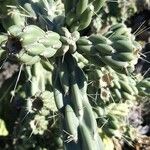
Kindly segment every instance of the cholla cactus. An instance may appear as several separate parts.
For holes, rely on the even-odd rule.
[[[24,77],[23,82],[18,82],[18,78],[14,89],[8,89],[10,93],[13,93],[11,100],[16,101],[21,99],[25,103],[20,106],[20,113],[15,118],[14,133],[16,137],[13,142],[16,149],[21,149],[21,144],[14,144],[22,140],[22,148],[27,141],[25,140],[31,137],[31,142],[24,148],[29,149],[57,149],[57,148],[70,150],[103,150],[104,148],[101,138],[100,129],[101,125],[104,134],[111,138],[113,136],[121,139],[123,134],[130,135],[130,131],[134,131],[126,122],[125,117],[133,103],[129,101],[134,101],[139,97],[139,93],[146,92],[149,85],[149,79],[138,82],[134,79],[133,71],[140,55],[141,46],[136,40],[130,29],[123,23],[116,24],[110,27],[108,31],[103,34],[91,34],[83,37],[83,32],[88,28],[94,17],[100,10],[107,0],[67,0],[63,1],[57,0],[18,0],[13,3],[6,2],[1,4],[7,9],[2,9],[5,17],[0,18],[0,22],[4,29],[4,33],[0,33],[0,60],[8,59],[17,63],[21,66]],[[4,101],[7,97],[3,96],[4,100],[0,102],[5,109],[8,104],[8,99],[6,105]],[[46,143],[39,142],[42,138],[51,142]],[[23,122],[23,125],[17,128],[17,122]],[[6,7],[6,5],[11,5],[11,7]],[[15,95],[17,90],[19,95]],[[102,125],[106,120],[106,125]]]
[[[134,15],[137,11],[136,2],[136,0],[117,0],[115,1],[108,1],[103,8],[103,10],[99,12],[98,13],[96,17],[95,15],[95,19],[93,19],[92,23],[91,28],[94,33],[102,33],[106,30],[107,30],[110,25],[115,25],[113,24],[124,22],[129,18]],[[139,4],[138,1],[137,3]]]

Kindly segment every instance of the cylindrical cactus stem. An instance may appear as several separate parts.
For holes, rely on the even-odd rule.
[[[16,25],[14,25],[9,28],[8,27],[8,32],[7,39],[2,42],[2,46],[1,48],[3,49],[9,54],[8,57],[13,56],[13,58],[16,58],[20,63],[28,65],[32,65],[40,61],[41,59],[45,58],[49,58],[54,57],[54,56],[59,48],[63,45],[62,44],[60,40],[60,35],[57,33],[52,31],[48,31],[46,32],[39,27],[35,25],[22,26]]]
[[[135,44],[135,40],[134,40],[130,30],[123,24],[118,24],[110,28],[110,31],[113,31],[108,39],[107,34],[103,35],[94,35],[96,34],[91,35],[88,37],[80,37],[78,41],[77,39],[76,45],[77,43],[77,51],[85,57],[88,58],[91,63],[93,63],[98,66],[101,61],[106,65],[110,66],[112,68],[116,71],[120,73],[124,73],[133,72],[134,70],[134,66],[136,63],[139,57],[139,53],[141,49],[141,47],[137,44]],[[92,57],[98,58],[97,61],[91,61],[92,59]]]
[[[95,15],[95,13],[99,11],[104,4],[106,0],[98,0],[92,1],[84,0],[80,0],[73,2],[69,3],[71,2],[68,0],[63,4],[65,4],[66,22],[66,23],[72,32],[77,30],[78,31],[84,30],[86,28],[90,25],[93,15]]]
[[[59,82],[58,87],[55,86],[56,89],[54,89],[55,100],[59,101],[55,103],[58,105],[58,102],[62,105],[56,106],[60,109],[58,110],[63,114],[64,118],[63,120],[65,125],[64,130],[70,134],[67,141],[71,143],[65,144],[68,150],[69,145],[75,144],[75,146],[79,146],[82,149],[91,149],[92,147],[90,142],[92,141],[92,143],[96,146],[92,149],[94,150],[98,150],[100,148],[102,149],[102,143],[97,131],[97,123],[93,112],[86,93],[87,86],[85,74],[83,72],[78,66],[76,61],[72,55],[71,55],[68,51],[64,57],[63,62],[64,63],[66,63],[66,69],[63,69],[64,73],[67,71],[69,74],[68,78],[69,84],[69,89],[67,94],[64,93],[63,90],[64,89],[61,82],[63,81],[61,78],[63,76],[60,76],[59,71],[61,72],[61,69],[59,69],[59,64],[62,63],[58,61],[57,76],[56,74],[54,75],[57,81],[55,82]],[[81,126],[85,126],[80,129],[80,125]],[[58,95],[55,94],[60,94]]]

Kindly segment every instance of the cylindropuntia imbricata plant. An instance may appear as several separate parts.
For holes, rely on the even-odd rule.
[[[135,80],[133,72],[136,64],[141,53],[141,45],[135,40],[135,36],[131,33],[131,29],[127,27],[124,23],[119,23],[111,26],[107,32],[103,34],[96,34],[86,35],[86,30],[95,16],[107,1],[105,0],[48,0],[18,0],[10,2],[8,1],[3,1],[0,7],[2,14],[0,21],[3,31],[0,35],[0,59],[2,62],[8,59],[20,65],[20,71],[24,76],[24,80],[19,82],[20,72],[14,88],[7,89],[12,93],[11,98],[11,102],[20,100],[25,101],[16,118],[23,125],[18,128],[15,124],[14,131],[10,131],[10,135],[15,134],[16,139],[12,143],[18,143],[18,147],[14,144],[14,149],[21,149],[30,137],[33,144],[29,143],[25,148],[45,149],[88,150],[101,150],[105,149],[101,137],[104,133],[107,138],[114,136],[120,139],[123,135],[129,133],[128,127],[126,123],[125,117],[136,98],[142,95],[148,96],[149,79],[145,79],[140,81]],[[36,142],[36,138],[40,141],[42,136],[46,139],[51,140],[52,144]],[[4,110],[8,103],[8,99],[4,104],[5,96],[0,102],[2,106],[5,105]],[[0,135],[6,136],[8,132],[3,133],[0,129]],[[11,97],[8,94],[7,98]],[[10,80],[14,80],[12,77]]]

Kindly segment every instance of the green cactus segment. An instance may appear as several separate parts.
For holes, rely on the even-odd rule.
[[[62,128],[69,134],[66,141],[69,143],[66,146],[70,145],[74,143],[77,147],[77,145],[82,149],[91,149],[91,142],[95,145],[93,149],[94,150],[103,149],[102,143],[97,131],[97,123],[95,119],[93,111],[88,99],[86,92],[87,87],[86,78],[83,72],[78,66],[76,61],[72,55],[68,53],[64,56],[64,62],[61,61],[60,62],[61,58],[59,58],[57,67],[55,72],[53,75],[54,80],[53,78],[55,100],[57,107],[62,114],[64,115],[64,119],[63,119],[65,126]],[[69,74],[66,77],[65,73]],[[65,92],[66,90],[67,88],[67,93]]]
[[[102,145],[98,145],[100,144],[95,141],[97,140],[94,140],[90,133],[88,129],[84,124],[80,124],[79,128],[81,133],[82,141],[83,139],[82,144],[82,149],[93,150],[103,149]]]
[[[26,95],[25,94],[26,100],[26,110],[28,114],[29,129],[32,130],[32,134],[37,135],[42,135],[46,132],[49,127],[49,115],[54,114],[57,110],[57,109],[54,98],[54,94],[52,91],[52,78],[51,80],[52,74],[52,70],[46,70],[40,62],[38,62],[31,66],[25,66],[25,71],[28,79],[25,84],[24,87]]]
[[[130,29],[129,29],[123,24],[118,24],[113,26],[109,29],[110,34],[111,33],[108,37],[107,34],[107,33],[103,35],[96,35],[94,34],[88,37],[82,37],[76,42],[77,46],[77,50],[80,54],[84,55],[84,57],[88,58],[97,57],[105,64],[111,67],[116,71],[122,73],[132,72],[134,70],[129,68],[134,68],[135,63],[136,64],[139,57],[139,53],[141,49],[141,46],[137,44],[135,44],[134,36],[131,33]],[[94,64],[98,66],[98,62],[94,62]]]
[[[79,1],[76,6],[76,15],[79,16],[85,11],[88,5],[88,0],[79,0]]]
[[[69,74],[67,64],[64,62],[63,62],[60,67],[59,74],[60,81],[61,85],[63,88],[64,93],[67,94],[69,91],[69,85],[70,87],[69,83],[70,85],[69,80]]]
[[[75,108],[75,113],[76,111],[77,116],[82,116],[83,114],[83,104],[82,103],[83,99],[78,86],[75,80],[73,81],[76,83],[72,83],[71,88],[72,97],[73,101],[73,104]],[[72,78],[74,78],[73,76]]]
[[[58,30],[58,31],[60,35],[60,40],[62,44],[58,51],[57,50],[56,56],[61,56],[65,55],[66,52],[68,52],[72,54],[76,52],[77,47],[76,46],[76,41],[79,39],[80,35],[78,31],[73,31],[75,32],[70,33],[68,29],[64,27],[63,27]]]
[[[76,142],[77,142],[78,138],[78,129],[79,123],[78,119],[75,114],[73,110],[70,105],[67,105],[65,108],[65,117],[66,121],[65,119],[66,126],[68,133],[72,135],[73,137],[73,141]]]
[[[143,96],[147,96],[150,97],[149,91],[150,87],[150,78],[148,77],[146,78],[141,80],[137,85],[137,87],[139,91],[139,95]]]
[[[71,32],[76,31],[76,30],[79,31],[83,30],[89,26],[92,20],[93,15],[95,15],[95,13],[99,11],[106,1],[107,0],[98,0],[94,1],[82,0],[77,1],[69,3],[71,2],[68,0],[66,0],[64,4],[65,4],[65,9],[66,23],[68,27],[69,27]]]
[[[7,31],[9,35],[11,35],[15,37],[18,37],[21,33],[22,35],[22,32],[24,28],[24,26],[14,25],[13,25],[9,27]]]
[[[103,6],[106,1],[107,0],[95,0],[93,3],[94,8],[94,12],[97,13]]]
[[[11,25],[15,25],[24,26],[25,24],[25,17],[23,16],[21,16],[21,14],[19,10],[15,9],[11,11],[9,18],[6,18],[6,20],[3,20],[3,26],[4,24],[8,25],[3,27],[10,27]],[[13,22],[11,24],[7,24],[6,21],[11,22]]]
[[[64,106],[64,102],[63,97],[64,99],[63,94],[63,92],[61,88],[61,84],[60,83],[59,78],[56,78],[56,79],[53,85],[54,87],[54,96],[56,105],[58,110],[61,110]]]
[[[87,101],[82,102],[84,103],[83,106],[85,107],[84,110],[85,108],[84,112],[83,121],[87,127],[90,131],[92,136],[94,137],[97,133],[96,129],[97,131],[97,124],[95,118],[93,114],[92,109],[90,105]]]
[[[91,5],[88,7],[87,8],[82,14],[79,19],[79,28],[78,29],[79,31],[84,29],[88,27],[91,22],[92,18],[92,17],[94,13],[93,14],[94,9],[93,5]]]
[[[49,84],[49,88],[51,87],[52,83],[52,73],[53,67],[52,70],[48,70],[44,68],[42,64],[39,62],[35,63],[34,65],[30,66],[26,66],[26,73],[28,77],[28,84],[30,85],[27,90],[27,94],[29,98],[30,97],[36,94],[37,93],[44,92],[42,91],[48,90],[47,88],[47,84]]]
[[[15,56],[21,63],[28,65],[32,65],[40,61],[42,57],[49,58],[53,57],[59,48],[61,48],[62,44],[60,40],[60,35],[52,31],[48,31],[46,32],[37,26],[33,25],[29,25],[24,27],[22,26],[14,25],[9,28],[8,29],[8,35],[6,36],[1,35],[1,39],[0,39],[2,44],[1,49],[7,50],[6,51],[7,54]]]
[[[96,50],[100,52],[100,54],[106,56],[104,55],[109,55],[114,52],[115,52],[115,48],[114,50],[111,46],[104,44],[98,44],[95,46]]]
[[[3,48],[5,47],[5,44],[8,39],[9,38],[5,35],[0,35],[0,60],[4,59],[6,56],[6,52]]]
[[[92,45],[103,44],[111,44],[112,42],[106,37],[102,35],[90,35],[88,39],[90,40],[88,41],[90,41],[94,44]]]

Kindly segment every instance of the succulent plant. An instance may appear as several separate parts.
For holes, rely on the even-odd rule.
[[[0,33],[0,61],[8,60],[14,62],[21,66],[14,89],[10,88],[8,93],[12,93],[11,103],[22,99],[23,103],[19,108],[18,113],[13,121],[14,125],[14,130],[9,133],[17,138],[12,140],[13,149],[22,149],[23,146],[26,149],[48,149],[103,150],[104,148],[102,139],[110,138],[114,136],[121,139],[125,133],[129,138],[135,130],[127,124],[126,117],[135,100],[143,93],[148,97],[149,79],[142,79],[139,83],[134,74],[135,66],[141,53],[141,45],[135,40],[135,36],[131,33],[131,29],[127,27],[124,23],[118,23],[110,27],[107,32],[95,34],[85,35],[87,29],[91,23],[94,17],[101,9],[107,0],[63,0],[17,0],[13,3],[6,1],[2,3],[5,8],[1,7],[4,17],[0,17],[0,23],[3,27],[3,33]],[[5,109],[8,105],[8,99],[6,105],[5,101],[10,95],[0,102]],[[20,74],[25,77],[19,83],[19,78]],[[32,140],[26,145],[28,137]],[[42,138],[47,141],[42,143]],[[10,81],[14,81],[13,76]],[[21,126],[16,124],[21,122]],[[9,5],[12,7],[5,7]]]
[[[102,33],[106,31],[112,25],[119,23],[124,23],[128,19],[134,15],[138,10],[139,9],[135,6],[137,5],[141,5],[135,0],[118,0],[114,1],[107,1],[103,7],[102,10],[99,11],[92,21],[91,28],[92,32],[97,33]]]

